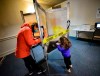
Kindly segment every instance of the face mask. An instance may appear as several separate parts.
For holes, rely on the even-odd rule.
[[[34,30],[34,32],[38,32],[38,30]]]

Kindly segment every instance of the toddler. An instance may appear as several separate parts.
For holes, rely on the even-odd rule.
[[[57,45],[58,50],[61,52],[64,58],[64,61],[68,72],[70,73],[71,72],[70,68],[72,68],[71,59],[70,61],[71,56],[70,52],[71,42],[68,40],[69,39],[64,36],[62,36],[61,38],[60,36],[59,42],[56,43]]]

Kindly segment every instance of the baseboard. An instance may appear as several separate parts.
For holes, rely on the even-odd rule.
[[[2,38],[0,38],[0,42],[6,41],[9,40],[16,38],[16,35],[11,36]]]
[[[0,57],[3,57],[12,53],[15,51],[15,47],[14,49],[9,50],[2,53],[0,53]]]

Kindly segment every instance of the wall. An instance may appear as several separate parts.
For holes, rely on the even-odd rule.
[[[64,2],[57,5],[55,6],[61,5],[62,8],[68,5],[67,4],[69,1],[70,3],[69,8],[69,12],[66,13],[69,13],[69,18],[71,22],[70,31],[69,30],[69,35],[75,37],[76,35],[76,31],[72,30],[82,25],[86,24],[94,26],[95,22],[100,22],[100,18],[96,18],[97,9],[100,8],[100,0],[68,0]],[[91,38],[93,33],[80,33],[80,37],[83,38]]]
[[[24,11],[26,13],[28,9],[29,5],[33,5],[32,0],[0,0],[0,56],[3,56],[8,54],[14,51],[16,44],[16,35],[19,29],[20,29],[20,25],[22,24],[22,18],[21,20],[20,10]],[[70,17],[71,23],[70,32],[70,36],[76,36],[75,30],[74,32],[72,29],[80,25],[87,24],[94,25],[94,23],[100,21],[100,17],[98,20],[96,17],[96,12],[99,7],[100,9],[100,0],[69,0],[70,2]]]
[[[87,24],[94,25],[96,21],[97,23],[99,21],[100,23],[100,18],[96,18],[96,13],[98,8],[100,8],[100,0],[69,0],[70,2],[70,17],[71,23],[70,32],[70,36],[74,36],[75,38],[76,34],[76,31],[71,30],[79,26],[80,25]]]
[[[22,20],[20,12],[21,10],[25,13],[29,13],[26,11],[29,11],[28,7],[33,7],[34,9],[32,0],[0,0],[0,57],[3,56],[4,56],[11,53],[15,50],[16,42],[16,37],[17,33],[20,28],[21,24],[23,23]]]

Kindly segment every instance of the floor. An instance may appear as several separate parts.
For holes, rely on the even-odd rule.
[[[70,40],[72,44],[71,51],[71,59],[73,67],[71,70],[72,72],[70,74],[65,71],[65,65],[63,61],[63,58],[61,54],[58,50],[59,49],[55,49],[48,54],[47,63],[45,62],[42,64],[44,68],[45,67],[48,66],[47,69],[46,73],[39,75],[32,75],[35,76],[100,76],[100,44],[96,42],[92,42],[85,40],[78,39],[71,37],[70,36]],[[24,62],[20,59],[16,58],[14,55],[14,53],[11,54],[5,57],[1,65],[0,66],[0,76],[23,76],[28,72],[26,68],[25,67]]]

